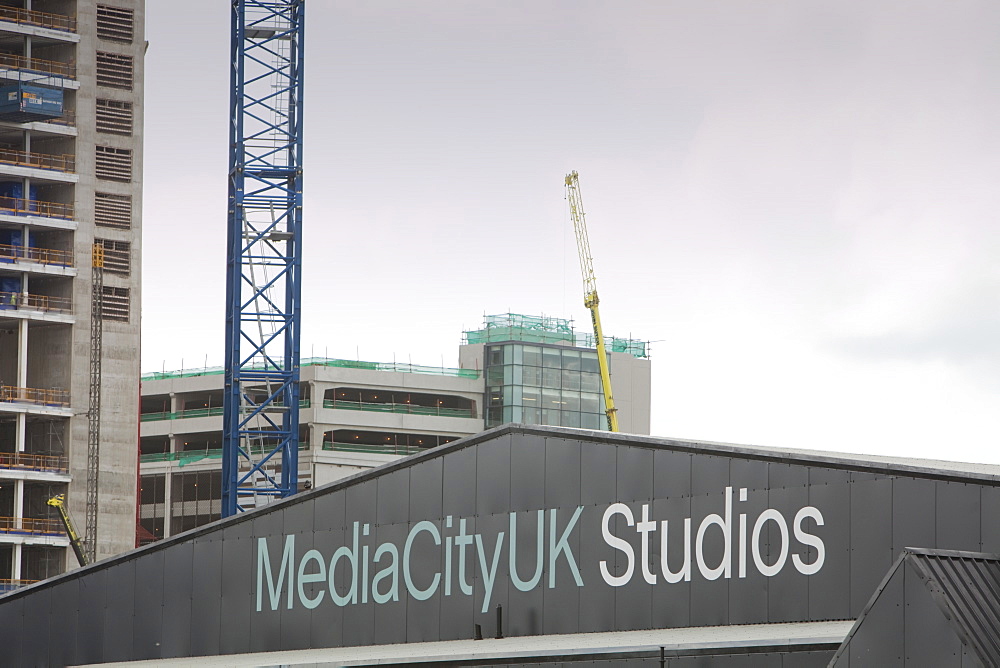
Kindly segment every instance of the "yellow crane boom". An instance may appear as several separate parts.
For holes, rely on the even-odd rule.
[[[81,539],[74,526],[65,507],[65,494],[59,494],[47,500],[47,505],[56,507],[58,511],[74,552],[81,567],[89,564],[83,548]]]
[[[613,432],[619,431],[618,427],[617,410],[613,401],[610,373],[605,347],[599,312],[599,299],[596,286],[596,281],[579,184],[578,173],[574,171],[565,177],[568,200],[577,243],[580,266],[583,278],[584,290],[584,305],[590,310],[604,395],[608,429]]]

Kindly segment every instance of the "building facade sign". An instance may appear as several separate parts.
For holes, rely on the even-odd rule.
[[[527,539],[518,543],[518,512],[509,512],[507,528],[488,536],[468,530],[474,518],[445,517],[442,521],[421,520],[412,525],[402,543],[374,541],[371,523],[354,521],[349,533],[351,540],[327,555],[316,549],[296,551],[296,535],[256,538],[255,612],[278,611],[284,596],[284,607],[314,609],[325,603],[342,607],[360,604],[398,602],[403,595],[420,602],[435,596],[472,596],[478,582],[482,613],[489,612],[499,572],[509,585],[507,593],[528,592],[538,587],[556,588],[559,560],[572,576],[562,586],[585,587],[574,544],[599,540],[616,553],[598,562],[599,579],[590,581],[592,586],[627,586],[639,571],[644,582],[651,586],[690,582],[693,575],[709,580],[747,577],[748,566],[764,577],[778,577],[789,563],[797,572],[809,576],[822,570],[827,549],[817,530],[825,525],[821,510],[807,505],[788,518],[779,510],[768,507],[754,519],[738,507],[749,500],[749,489],[739,487],[735,512],[733,487],[727,486],[722,494],[723,508],[700,519],[693,532],[691,517],[670,519],[650,517],[651,503],[642,503],[636,513],[626,502],[609,503],[601,514],[600,536],[575,536],[582,514],[601,510],[579,505],[568,518],[560,518],[559,508],[537,510]],[[418,540],[440,549],[435,560],[444,566],[422,582],[414,574],[413,553]],[[673,566],[668,559],[670,539],[682,541],[683,558]],[[715,562],[706,547],[713,531],[722,542],[722,556]],[[529,562],[528,577],[518,571],[518,560]],[[628,536],[633,531],[640,545],[637,552]],[[814,555],[807,561],[798,552],[811,549]],[[775,546],[767,536],[768,527],[774,531]],[[671,521],[678,534],[672,536]]]

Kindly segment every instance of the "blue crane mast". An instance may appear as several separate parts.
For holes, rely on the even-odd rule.
[[[302,120],[304,0],[232,0],[229,192],[227,256],[225,392],[224,399],[222,516],[230,516],[297,492],[299,425],[299,361],[301,282],[302,163]]]

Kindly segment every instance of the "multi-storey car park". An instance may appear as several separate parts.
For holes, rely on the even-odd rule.
[[[600,374],[592,335],[575,332],[570,320],[507,314],[487,317],[480,329],[466,331],[459,352],[460,368],[450,368],[318,358],[302,361],[300,383],[299,487],[303,489],[318,486],[507,422],[606,429]],[[216,368],[144,375],[142,383],[140,542],[146,542],[200,526],[221,517],[221,486],[223,369]],[[645,342],[609,337],[608,346],[621,431],[648,435],[650,411],[650,363]]]
[[[54,494],[67,493],[71,513],[91,530],[86,542],[97,558],[123,552],[134,545],[138,376],[143,63],[143,0],[0,0],[0,591],[62,572],[67,567],[68,543],[54,508],[45,504]],[[98,424],[100,436],[99,467],[89,467],[88,446]],[[88,503],[88,475],[99,483],[100,504]],[[93,412],[95,388],[116,399]],[[101,346],[93,347],[94,312],[100,312]],[[96,274],[92,266],[95,246],[103,252],[104,266]]]

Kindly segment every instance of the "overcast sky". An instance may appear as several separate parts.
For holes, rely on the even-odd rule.
[[[456,366],[462,330],[476,328],[485,314],[512,312],[573,318],[580,329],[589,327],[563,185],[566,172],[579,170],[606,332],[653,341],[653,435],[745,443],[1000,463],[1000,124],[1000,4],[993,0],[797,0],[575,1],[309,0],[307,7],[303,328],[302,355]],[[147,371],[223,363],[229,30],[229,3],[219,0],[150,0],[147,5],[142,367]]]

